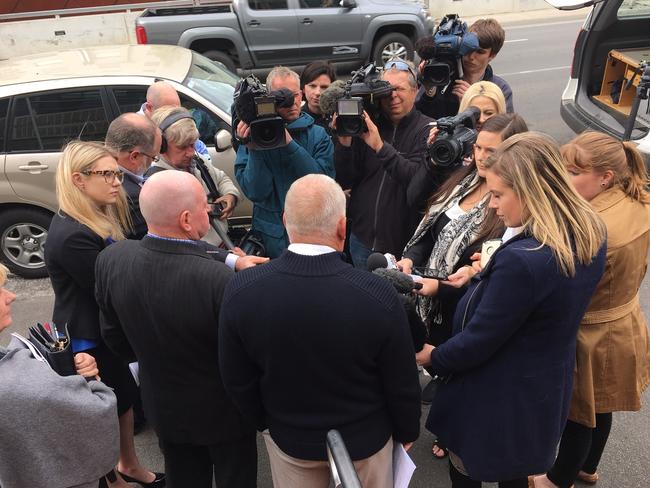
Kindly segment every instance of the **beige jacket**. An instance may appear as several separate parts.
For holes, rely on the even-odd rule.
[[[591,203],[607,226],[607,256],[605,272],[593,296],[578,333],[576,367],[571,408],[569,418],[585,426],[595,427],[595,414],[619,411],[636,411],[640,409],[642,392],[650,382],[650,342],[647,325],[640,307],[638,291],[646,272],[648,251],[650,244],[650,204],[643,204],[629,198],[617,187],[599,194]]]

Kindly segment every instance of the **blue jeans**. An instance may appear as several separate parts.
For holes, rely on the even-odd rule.
[[[354,267],[366,270],[367,268],[367,260],[370,255],[374,252],[364,244],[352,233],[350,234],[349,243],[350,257],[351,257]]]

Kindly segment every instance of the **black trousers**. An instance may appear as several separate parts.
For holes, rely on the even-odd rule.
[[[596,414],[596,428],[591,428],[568,420],[566,425],[561,440],[557,458],[552,468],[548,471],[547,475],[550,480],[561,488],[568,488],[573,484],[580,469],[587,473],[592,474],[596,472],[599,463],[611,429],[612,421],[612,413]]]
[[[449,473],[452,484],[452,488],[481,488],[483,482],[474,480],[461,473],[455,468],[450,459],[449,464]],[[528,488],[528,481],[527,476],[523,478],[505,481],[499,481],[498,484],[499,488]]]
[[[204,446],[198,445],[168,443],[164,441],[160,442],[165,462],[166,484],[167,488],[211,488],[213,478],[217,488],[255,488],[257,481],[257,449],[256,438],[254,434],[240,440]]]

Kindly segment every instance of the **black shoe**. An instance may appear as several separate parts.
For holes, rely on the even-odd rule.
[[[438,385],[437,381],[432,380],[423,388],[421,397],[422,399],[422,404],[429,405],[431,404],[436,394]]]
[[[164,473],[154,472],[155,478],[152,482],[148,483],[138,480],[127,475],[119,471],[120,476],[127,482],[140,484],[139,485],[144,488],[161,488],[165,487],[166,483],[166,478]]]

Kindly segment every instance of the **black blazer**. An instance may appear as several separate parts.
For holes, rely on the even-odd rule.
[[[55,295],[53,319],[60,329],[67,323],[71,337],[100,340],[99,321],[99,310],[94,297],[94,287],[95,283],[94,270],[96,258],[100,251],[106,247],[105,241],[90,229],[64,213],[60,212],[53,217],[49,228],[47,241],[45,245],[45,261]]]
[[[132,231],[126,236],[130,239],[141,239],[147,234],[147,225],[140,210],[139,197],[141,187],[138,181],[132,174],[125,172],[122,185],[127,195],[129,210],[132,222]]]
[[[113,244],[100,254],[96,268],[96,295],[101,311],[101,330],[104,341],[117,354],[127,360],[138,359],[140,367],[140,383],[144,407],[160,438],[168,442],[204,445],[238,439],[254,433],[254,428],[243,420],[224,390],[218,364],[218,318],[224,290],[234,272],[216,259],[224,253],[201,241],[192,243],[164,240],[148,236],[140,241],[127,240]]]

